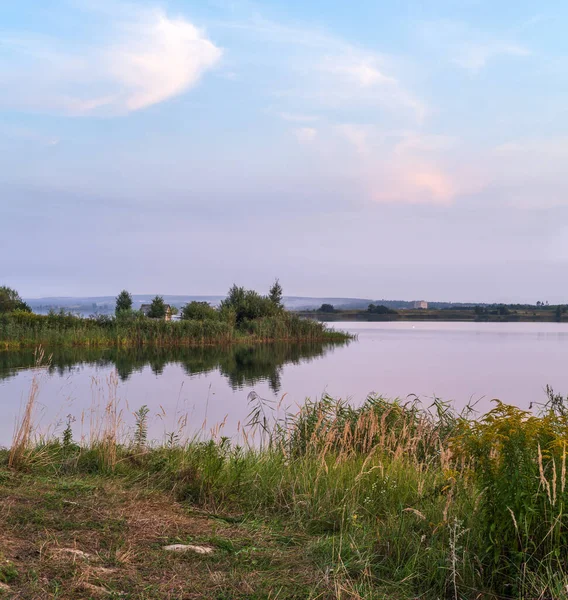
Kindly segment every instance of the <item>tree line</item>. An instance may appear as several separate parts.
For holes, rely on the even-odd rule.
[[[220,304],[218,308],[211,306],[208,302],[198,301],[192,301],[181,308],[181,316],[182,320],[220,320],[230,322],[236,325],[259,318],[278,315],[284,311],[282,286],[277,278],[270,288],[267,295],[262,295],[253,290],[248,290],[235,284],[229,290],[227,296]],[[115,316],[122,319],[139,315],[138,311],[134,311],[132,295],[126,290],[121,290],[116,299]],[[147,314],[149,318],[164,318],[169,308],[162,296],[157,295],[152,300]],[[173,315],[177,313],[176,307],[169,307]]]

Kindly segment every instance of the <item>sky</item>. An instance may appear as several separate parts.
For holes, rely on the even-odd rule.
[[[178,0],[122,2],[106,0],[0,1],[0,284],[17,288],[24,297],[114,295],[124,287],[133,293],[222,294],[235,282],[264,292],[278,276],[287,295],[331,296],[452,301],[568,303],[568,39],[565,34],[568,6],[564,1],[492,0],[361,0],[349,3],[344,0]]]

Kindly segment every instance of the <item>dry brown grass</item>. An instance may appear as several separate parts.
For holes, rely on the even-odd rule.
[[[191,514],[168,495],[148,491],[143,486],[125,487],[107,480],[54,480],[39,484],[28,475],[14,475],[9,490],[0,484],[0,517],[4,523],[0,535],[0,545],[6,558],[18,570],[18,577],[8,585],[15,598],[30,600],[53,598],[68,600],[80,598],[125,597],[130,599],[271,598],[288,599],[305,596],[305,590],[318,589],[321,576],[299,545],[282,545],[268,529],[254,525],[233,524],[202,514]],[[162,548],[166,543],[204,543],[215,548],[213,555],[191,555],[165,553]],[[329,589],[321,598],[334,597]]]
[[[40,389],[40,382],[41,372],[34,374],[26,402],[21,413],[16,422],[13,438],[8,460],[9,467],[14,468],[21,467],[26,461],[27,455],[34,437],[35,428],[35,424],[34,420],[37,401]],[[40,346],[35,353],[35,367],[36,371],[40,371],[49,364],[49,359],[45,362],[45,352]]]

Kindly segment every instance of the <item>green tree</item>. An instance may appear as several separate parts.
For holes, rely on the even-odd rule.
[[[389,308],[383,305],[378,305],[370,304],[367,310],[371,313],[380,315],[397,314],[399,314],[394,310]]]
[[[127,311],[131,311],[133,302],[131,294],[126,290],[122,290],[116,299],[115,314],[117,315],[122,312]]]
[[[318,310],[318,312],[331,313],[336,312],[336,311],[333,305],[326,303],[325,303],[321,305],[321,306]]]
[[[5,313],[20,310],[27,312],[31,312],[31,308],[21,298],[17,291],[6,286],[0,286],[0,313]]]
[[[193,301],[182,307],[182,319],[187,320],[196,320],[200,321],[207,320],[218,320],[219,314],[215,309],[206,302]]]
[[[272,301],[268,297],[260,295],[255,291],[233,285],[230,289],[226,299],[220,304],[220,311],[223,313],[234,313],[237,326],[247,321],[275,315],[277,309]]]
[[[159,296],[155,296],[151,303],[150,308],[148,313],[148,317],[153,318],[158,318],[163,319],[166,315],[167,310],[165,302],[164,303],[163,297]]]
[[[279,309],[283,309],[283,304],[282,300],[283,296],[283,291],[278,279],[276,279],[271,287],[269,291],[269,298],[274,305]]]

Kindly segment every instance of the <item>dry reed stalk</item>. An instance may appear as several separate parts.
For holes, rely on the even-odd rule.
[[[538,461],[540,480],[541,483],[545,489],[550,503],[552,502],[551,495],[550,485],[548,481],[545,476],[544,471],[542,456],[540,444],[538,444]]]
[[[35,406],[39,390],[39,383],[36,376],[34,376],[31,385],[27,400],[24,408],[22,417],[16,423],[11,447],[9,455],[8,464],[9,468],[17,468],[24,462],[24,458],[26,453],[29,448],[34,428],[34,420]]]
[[[34,375],[32,381],[26,404],[25,404],[22,417],[16,421],[14,433],[8,460],[8,466],[11,468],[16,468],[22,465],[25,460],[26,453],[29,449],[34,429],[34,422],[35,408],[40,386],[38,375]],[[34,352],[35,363],[33,368],[38,369],[48,366],[52,356],[48,358],[47,364],[44,364],[45,354],[43,349],[40,345]]]
[[[563,494],[565,490],[566,478],[566,442],[563,442],[562,466],[561,471],[561,491]]]
[[[552,488],[552,495],[553,499],[552,504],[554,507],[556,503],[557,485],[557,479],[556,462],[554,458],[554,456],[552,460],[553,467]]]
[[[88,442],[91,448],[99,447],[104,464],[113,469],[117,464],[117,450],[120,440],[120,432],[123,424],[122,411],[119,407],[120,401],[118,395],[119,378],[117,372],[113,371],[106,379],[107,396],[99,379],[92,377],[92,399],[90,415],[90,436]]]
[[[440,439],[438,441],[440,466],[444,471],[449,470],[452,464],[452,453],[450,448],[444,448]]]
[[[220,437],[221,433],[225,426],[227,421],[228,415],[226,415],[223,420],[222,422],[216,424],[210,431],[211,439],[217,441]]]

